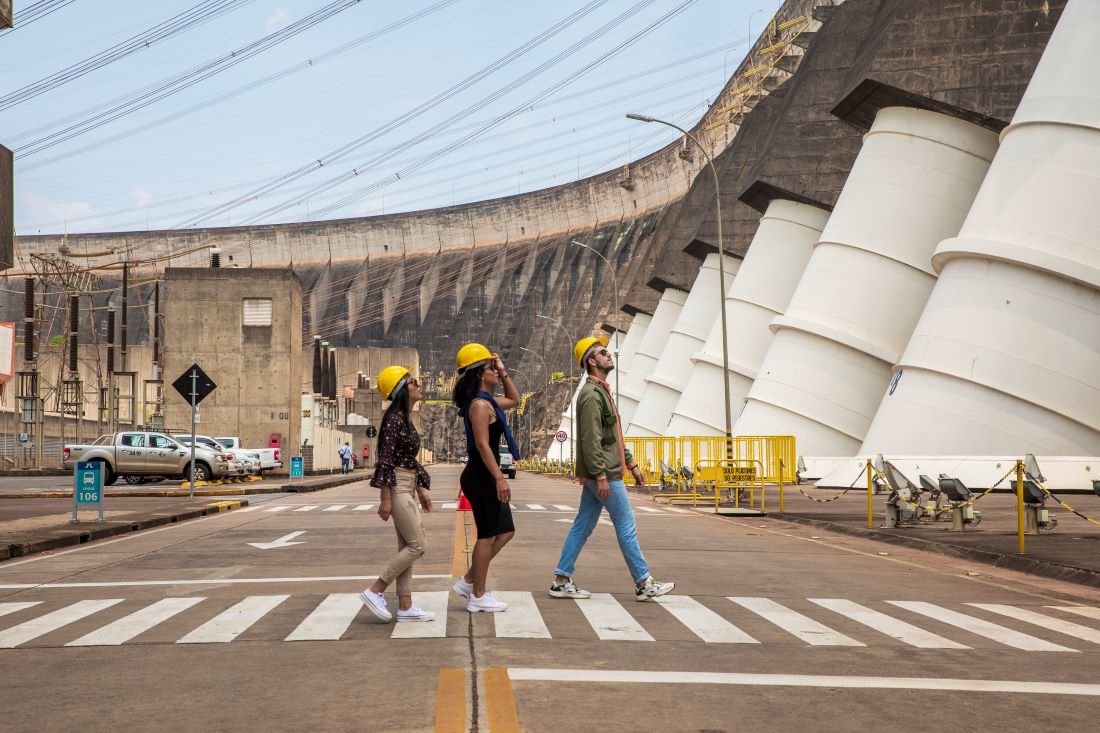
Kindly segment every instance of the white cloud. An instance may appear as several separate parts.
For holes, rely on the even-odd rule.
[[[288,11],[283,8],[277,8],[266,18],[265,25],[266,33],[270,34],[278,30],[286,24],[290,17]]]
[[[137,206],[148,206],[152,204],[153,200],[152,194],[143,186],[138,186],[129,190],[128,194]]]
[[[68,201],[53,198],[32,192],[21,192],[18,197],[16,208],[17,221],[28,223],[16,227],[18,234],[58,233],[79,231],[86,232],[105,230],[109,226],[105,220],[101,218],[92,206],[86,202]]]

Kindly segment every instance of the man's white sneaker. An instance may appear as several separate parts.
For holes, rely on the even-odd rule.
[[[675,583],[670,582],[666,583],[659,582],[651,576],[649,576],[642,587],[636,587],[635,596],[635,601],[646,601],[652,598],[662,596],[672,591],[675,587]]]
[[[378,594],[366,589],[359,596],[368,609],[379,619],[387,622],[392,620],[392,614],[389,612],[387,602],[382,594]]]
[[[473,592],[473,584],[465,580],[465,576],[460,576],[460,577],[453,586],[453,591],[457,594],[466,599],[470,599]]]
[[[467,611],[472,613],[479,612],[490,612],[488,613],[502,612],[508,608],[508,604],[504,602],[496,600],[488,590],[480,597],[471,595],[467,607]]]
[[[591,592],[579,588],[570,580],[561,584],[554,582],[548,592],[549,597],[560,598],[587,599],[591,597]]]
[[[409,621],[418,622],[425,622],[432,621],[436,616],[435,612],[426,611],[413,604],[409,609],[405,610],[398,609],[397,614],[397,622],[404,622]]]

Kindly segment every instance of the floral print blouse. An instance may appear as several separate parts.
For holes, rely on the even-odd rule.
[[[413,426],[397,413],[389,413],[384,419],[380,432],[380,440],[377,450],[376,470],[369,484],[377,488],[398,486],[394,468],[402,468],[416,471],[418,485],[426,489],[430,489],[430,475],[416,459],[421,443],[419,435]]]

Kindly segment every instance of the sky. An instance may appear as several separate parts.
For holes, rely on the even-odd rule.
[[[15,227],[19,235],[243,225],[367,216],[445,206],[546,188],[620,167],[675,140],[674,130],[624,119],[632,111],[691,125],[699,119],[781,2],[777,0],[415,0],[405,3],[353,0],[14,0],[16,29],[0,33],[0,142],[15,152]],[[19,25],[21,10],[34,22]]]

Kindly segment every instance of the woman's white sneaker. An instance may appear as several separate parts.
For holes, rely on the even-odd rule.
[[[403,610],[399,609],[397,612],[397,622],[404,622],[409,621],[418,622],[426,622],[434,620],[436,616],[435,612],[426,611],[413,604],[409,609]]]
[[[460,576],[460,577],[453,586],[453,591],[457,594],[466,599],[470,599],[473,593],[473,584],[467,581],[464,576]]]
[[[382,594],[378,594],[366,589],[359,596],[368,609],[379,619],[387,622],[392,620],[392,614],[389,612],[387,602]]]
[[[480,597],[476,597],[471,594],[467,607],[467,611],[472,613],[479,612],[488,612],[492,613],[505,611],[508,607],[507,603],[495,599],[490,592],[486,592]]]

